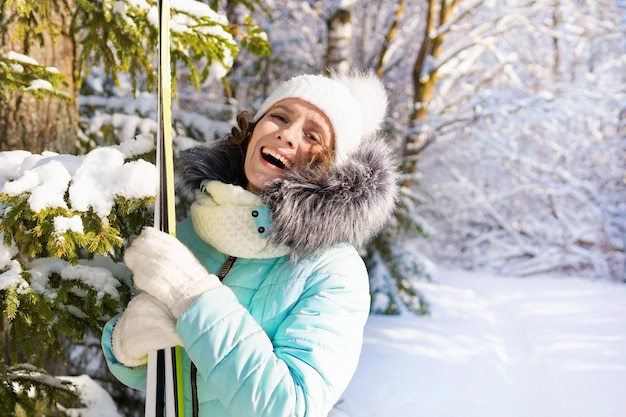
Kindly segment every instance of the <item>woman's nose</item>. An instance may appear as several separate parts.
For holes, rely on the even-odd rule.
[[[289,147],[294,147],[296,142],[297,129],[293,125],[286,128],[282,129],[278,132],[278,139],[286,143]]]

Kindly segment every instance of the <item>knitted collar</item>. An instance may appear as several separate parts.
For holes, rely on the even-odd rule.
[[[204,183],[201,191],[197,192],[196,199],[191,207],[191,217],[194,229],[198,236],[222,253],[231,256],[246,258],[271,258],[283,256],[289,253],[289,249],[285,246],[274,246],[269,241],[271,223],[269,211],[258,196],[238,186],[217,181],[209,181]]]

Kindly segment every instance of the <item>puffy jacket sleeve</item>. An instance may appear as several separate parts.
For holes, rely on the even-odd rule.
[[[367,272],[362,260],[353,248],[349,252],[335,257],[313,270],[298,284],[298,279],[293,280],[293,285],[301,285],[299,296],[271,337],[238,301],[230,289],[226,286],[207,292],[178,319],[177,330],[185,343],[187,352],[198,368],[199,376],[214,388],[217,398],[232,417],[274,417],[291,416],[326,417],[347,386],[355,371],[361,350],[364,326],[369,312],[369,293]]]
[[[112,333],[119,316],[116,316],[107,323],[104,328],[101,342],[104,355],[109,369],[116,378],[129,387],[140,390],[145,391],[146,387],[147,366],[145,365],[132,368],[127,367],[115,359],[112,348]]]

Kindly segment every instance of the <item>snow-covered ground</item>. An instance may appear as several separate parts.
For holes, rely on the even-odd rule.
[[[418,284],[431,303],[432,315],[427,317],[403,316],[372,316],[367,324],[364,348],[358,370],[333,417],[626,417],[626,286],[577,278],[557,278],[549,277],[513,278],[455,271],[442,271],[439,284]],[[102,392],[91,387],[90,409],[81,417],[115,417],[119,415]],[[89,381],[74,380],[81,384]]]
[[[521,278],[494,277],[484,274],[442,271],[440,285],[420,284],[431,303],[431,317],[396,317],[372,316],[368,323],[363,354],[356,374],[339,408],[351,417],[519,417],[626,417],[626,286],[582,279],[541,277]]]

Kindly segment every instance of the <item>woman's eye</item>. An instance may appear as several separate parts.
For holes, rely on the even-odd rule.
[[[287,118],[280,114],[274,113],[275,114],[271,114],[271,117],[281,121],[283,122],[287,122]]]
[[[314,142],[319,143],[321,140],[320,136],[318,134],[314,133],[307,133],[306,136],[308,140]]]

